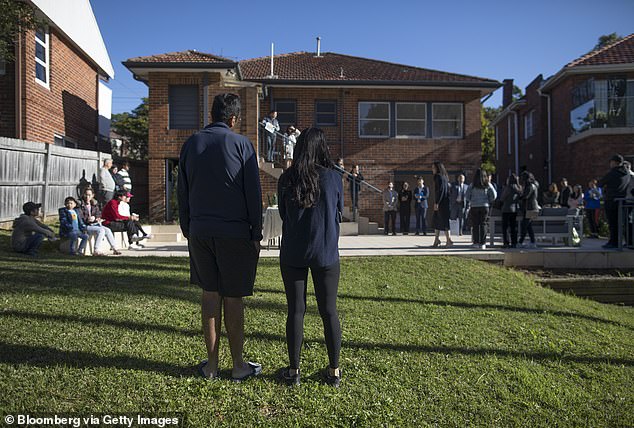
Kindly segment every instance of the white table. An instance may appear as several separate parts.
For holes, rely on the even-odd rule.
[[[282,220],[279,213],[279,209],[275,206],[273,207],[268,207],[264,213],[263,226],[263,240],[268,242],[268,247],[270,247],[271,241],[274,241],[274,245],[278,245],[279,247],[279,242],[275,243],[282,235]]]

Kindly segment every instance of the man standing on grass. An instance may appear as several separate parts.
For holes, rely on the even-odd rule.
[[[231,376],[235,382],[260,374],[262,368],[260,364],[243,361],[244,330],[244,314],[243,297],[252,295],[262,236],[262,212],[258,162],[253,146],[249,139],[232,131],[240,118],[241,106],[239,96],[232,94],[222,94],[215,97],[212,106],[212,124],[190,137],[181,148],[178,179],[178,199],[181,229],[188,242],[190,258],[190,282],[202,287],[202,322],[208,358],[199,364],[197,373],[206,378],[218,377],[218,348],[221,329],[221,305],[224,306],[224,317],[233,365]]]

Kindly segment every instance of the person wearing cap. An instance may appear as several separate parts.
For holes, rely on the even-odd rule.
[[[608,249],[618,247],[618,210],[619,208],[617,199],[621,198],[625,198],[628,186],[632,177],[623,165],[624,158],[619,154],[615,154],[610,160],[610,165],[611,169],[598,183],[598,187],[603,188],[603,192],[605,204],[605,211],[610,233],[609,241],[602,247]]]
[[[79,209],[77,201],[71,196],[64,199],[64,207],[59,209],[60,231],[60,237],[68,238],[69,242],[69,249],[70,255],[80,255],[84,254],[89,237]],[[81,240],[79,247],[77,249],[77,239]]]
[[[105,204],[111,200],[112,200],[115,190],[115,182],[110,172],[110,168],[111,168],[113,164],[112,159],[105,159],[103,162],[103,167],[99,169],[98,177],[98,181],[100,185],[100,195],[102,204]]]
[[[52,241],[56,241],[55,233],[46,225],[40,222],[35,218],[39,216],[41,204],[32,202],[28,202],[23,205],[24,213],[14,220],[13,225],[13,230],[11,238],[11,244],[14,251],[32,256],[36,256],[44,238],[46,237]]]
[[[142,238],[137,237],[140,230],[144,236],[144,238],[149,236],[142,230],[138,215],[131,213],[128,202],[133,195],[128,192],[122,191],[115,192],[115,197],[104,206],[102,213],[103,224],[110,228],[114,232],[126,232],[128,237],[128,241],[131,248],[144,248],[138,243]]]

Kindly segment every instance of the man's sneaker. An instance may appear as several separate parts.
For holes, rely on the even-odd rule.
[[[145,247],[145,246],[137,242],[133,242],[127,247],[130,249],[144,249]]]
[[[330,369],[328,366],[323,373],[325,381],[327,384],[336,388],[339,388],[341,380],[341,370],[339,369],[335,369],[335,374],[333,375],[330,374]]]
[[[146,235],[145,235],[139,238],[139,241],[145,239],[153,239],[154,237],[154,235],[152,234],[148,234]]]
[[[486,249],[486,245],[484,244],[483,243],[480,247],[480,249],[485,250]]]
[[[131,242],[131,244],[134,243],[141,241],[143,238],[136,235],[135,235],[130,238]]]
[[[281,369],[279,375],[280,380],[287,385],[290,386],[300,385],[300,378],[301,378],[299,370],[295,374],[291,374],[291,370],[289,366]]]

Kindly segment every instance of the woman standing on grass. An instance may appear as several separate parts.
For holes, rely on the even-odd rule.
[[[435,239],[432,247],[438,247],[441,242],[439,238],[440,232],[443,230],[446,238],[446,247],[454,245],[450,237],[449,222],[450,213],[449,186],[448,175],[444,166],[440,161],[434,161],[432,166],[434,185],[434,203],[433,207],[434,211],[432,220],[435,231]]]
[[[290,366],[281,370],[281,379],[289,385],[300,384],[300,354],[303,338],[303,322],[306,309],[306,290],[309,268],[313,279],[318,309],[323,322],[326,346],[328,351],[329,365],[323,376],[329,385],[338,387],[341,377],[339,358],[341,343],[341,332],[336,303],[340,272],[338,247],[339,223],[343,206],[343,191],[341,177],[334,169],[323,132],[317,128],[309,128],[300,133],[295,150],[293,162],[278,181],[279,212],[284,224],[280,253],[280,267],[286,293],[288,308],[286,327],[287,342]]]

